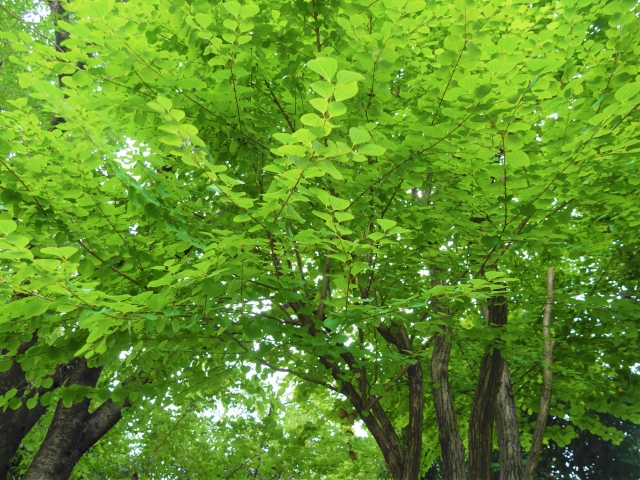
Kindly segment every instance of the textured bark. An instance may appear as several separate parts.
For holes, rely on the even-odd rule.
[[[35,333],[30,341],[21,344],[9,370],[0,374],[0,395],[4,395],[8,391],[14,388],[18,389],[16,396],[22,400],[22,404],[16,411],[8,407],[4,412],[0,411],[0,479],[5,479],[11,466],[11,462],[25,436],[46,411],[46,407],[42,406],[39,401],[33,409],[27,408],[26,401],[36,395],[41,395],[58,387],[67,375],[68,365],[59,365],[52,377],[52,385],[48,388],[29,389],[29,384],[26,379],[25,374],[17,360],[17,356],[22,355],[30,348],[37,343],[37,333]]]
[[[404,451],[403,480],[417,480],[420,472],[420,463],[422,456],[422,441],[423,419],[424,397],[424,383],[422,366],[419,360],[409,367],[407,371],[409,394],[409,422],[407,428],[406,450]],[[402,353],[410,354],[413,350],[413,347],[406,331],[404,325],[397,325],[398,332],[395,336],[394,343]]]
[[[435,339],[430,365],[430,371],[432,379],[432,391],[438,428],[439,441],[443,460],[444,480],[466,480],[464,447],[460,435],[454,408],[453,400],[450,389],[448,375],[448,369],[451,346],[449,339],[452,327],[442,326],[443,334],[438,335]]]
[[[447,325],[441,325],[442,333],[436,336],[430,363],[430,371],[432,382],[432,393],[438,427],[439,442],[443,461],[444,480],[466,480],[465,457],[464,447],[461,439],[449,383],[448,371],[451,348],[450,338],[452,334],[452,328]],[[449,310],[434,304],[435,311],[447,317],[451,315]],[[445,284],[443,280],[435,278],[431,281],[432,286]],[[431,266],[433,273],[437,275],[438,267]],[[425,193],[427,198],[431,191]]]
[[[494,347],[493,352],[485,354],[481,367],[478,382],[472,403],[469,428],[469,471],[471,480],[486,480],[491,478],[492,433],[496,400],[502,370],[503,360],[498,349]],[[507,307],[505,297],[498,297],[491,300],[488,309],[489,324],[500,326],[505,325],[507,318]]]
[[[404,449],[394,428],[384,410],[376,400],[365,404],[352,385],[347,383],[343,383],[343,393],[349,398],[356,409],[360,412],[370,406],[370,415],[363,415],[363,421],[376,441],[382,453],[393,480],[418,480],[422,450],[423,411],[424,401],[424,382],[421,362],[417,362],[407,369],[409,393],[409,422],[407,428],[407,436]],[[404,325],[396,325],[398,332],[393,334],[387,326],[378,326],[378,332],[390,343],[396,346],[400,352],[408,355],[414,351]],[[355,359],[348,354],[342,354],[343,357],[352,370],[355,366]]]
[[[395,430],[383,408],[376,402],[369,406],[351,383],[343,381],[344,373],[336,362],[329,355],[320,355],[319,359],[320,363],[331,372],[332,377],[341,385],[340,393],[349,400],[361,417],[367,428],[373,436],[381,451],[388,469],[393,480],[402,480],[404,457],[402,446]],[[310,335],[315,336],[317,331],[311,320],[301,313],[297,316],[308,326]],[[355,360],[350,353],[342,353],[343,358],[351,368],[355,365]]]
[[[423,423],[424,389],[423,372],[421,363],[419,361],[407,370],[409,389],[409,422],[407,430],[406,452],[405,452],[403,480],[417,480],[420,472],[420,464],[422,456],[422,437]]]
[[[511,380],[507,362],[503,360],[503,363],[496,401],[496,406],[495,413],[498,438],[500,470],[500,480],[522,480],[523,476],[522,451],[521,446],[518,425],[517,411],[512,391]]]
[[[552,372],[549,368],[553,362],[553,354],[554,342],[551,338],[551,335],[549,327],[551,322],[553,301],[554,275],[553,268],[547,269],[547,298],[543,318],[543,333],[544,343],[543,356],[545,364],[542,374],[543,378],[541,399],[535,427],[532,437],[532,442],[526,465],[524,479],[527,480],[533,480],[537,468],[543,440],[552,394]]]
[[[7,476],[10,467],[10,463],[22,440],[31,427],[27,425],[27,419],[21,414],[25,413],[22,408],[15,411],[8,408],[6,411],[0,413],[0,479],[4,480]],[[11,367],[5,372],[0,373],[0,395],[4,395],[10,390],[14,388],[19,389],[23,389],[26,384],[25,374],[17,360],[14,357]],[[37,334],[34,334],[32,338],[29,342],[22,342],[18,349],[17,355],[22,355],[37,342]],[[2,350],[1,354],[7,354],[6,350]]]
[[[90,402],[89,398],[84,398],[80,403],[73,402],[69,408],[65,407],[62,401],[58,402],[54,416],[46,436],[28,470],[22,480],[59,480],[68,479],[81,456],[87,451],[116,424],[121,417],[121,407],[108,400],[92,413],[89,413]],[[78,359],[78,363],[69,376],[68,386],[74,384],[83,386],[94,387],[98,381],[102,368],[89,368],[85,359]]]
[[[387,415],[383,408],[377,403],[372,407],[369,416],[362,416],[363,421],[376,441],[382,453],[392,479],[395,480],[404,480],[403,474],[404,468],[404,454],[402,445],[393,426],[389,420]],[[359,412],[364,411],[357,407],[357,399],[354,403],[353,396],[349,399]],[[355,390],[350,384],[344,384],[350,387]]]

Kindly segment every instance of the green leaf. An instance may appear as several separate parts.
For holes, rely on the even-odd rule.
[[[258,5],[254,4],[248,4],[242,6],[241,13],[243,18],[249,18],[253,16],[254,16],[260,12],[260,9]]]
[[[310,103],[314,108],[322,113],[326,112],[328,107],[328,103],[326,99],[320,98],[310,99]]]
[[[234,1],[227,1],[222,4],[226,11],[236,17],[240,16],[242,12],[242,8],[240,4],[238,2]]]
[[[307,67],[313,71],[317,73],[326,80],[330,82],[337,70],[337,62],[335,59],[327,57],[322,57],[312,60],[307,63]]]
[[[348,200],[342,199],[332,196],[329,197],[330,204],[333,210],[343,210],[349,207],[351,202]]]
[[[372,144],[366,144],[358,147],[358,153],[369,156],[380,156],[384,154],[386,150],[385,148],[378,145]]]
[[[506,276],[506,273],[493,270],[490,270],[485,272],[485,277],[490,280],[493,280],[501,277]]]
[[[337,180],[343,180],[344,178],[331,161],[322,161],[317,163],[318,168],[322,171],[327,173]]]
[[[69,258],[78,251],[78,248],[70,246],[64,247],[50,247],[42,248],[40,251],[45,254],[51,255],[64,258]]]
[[[26,403],[28,409],[32,410],[32,409],[36,407],[38,400],[38,395],[34,395],[34,396],[28,399]]]
[[[361,128],[353,127],[349,129],[349,134],[353,144],[355,145],[367,142],[371,140],[371,136],[370,136],[369,132]]]
[[[332,102],[328,104],[327,112],[330,118],[331,117],[335,117],[343,115],[347,112],[347,109],[345,105],[341,102]]]
[[[108,330],[111,324],[106,318],[102,317],[95,325],[95,326],[91,331],[86,341],[87,344],[91,344],[100,338],[104,336],[104,335]]]
[[[17,225],[15,221],[11,220],[0,220],[0,234],[5,235],[7,235],[11,233],[17,229]]]
[[[98,19],[103,19],[107,17],[113,7],[113,1],[94,1],[87,5],[87,10],[91,17]]]
[[[426,6],[426,5],[425,1],[421,0],[414,0],[407,3],[404,9],[406,13],[411,13],[420,12],[424,10]]]
[[[211,15],[200,13],[195,14],[195,18],[198,23],[201,27],[206,28],[212,23],[212,19]]]
[[[617,89],[615,93],[615,97],[618,101],[622,102],[626,102],[633,99],[640,91],[640,82],[634,82],[636,83],[631,83],[624,85]]]
[[[27,304],[24,311],[24,317],[22,318],[28,319],[40,315],[45,312],[48,308],[50,306],[51,302],[45,299],[36,297],[31,299]]]
[[[317,93],[323,97],[323,98],[328,99],[333,95],[334,87],[332,84],[326,81],[319,81],[311,84],[311,88]]]
[[[310,132],[309,130],[302,128],[303,129],[299,129],[290,136],[304,143],[309,143],[314,141],[317,137]]]
[[[512,151],[508,152],[506,156],[507,164],[508,165],[514,168],[528,167],[530,165],[530,161],[528,156],[525,152],[519,151]]]
[[[337,80],[339,84],[347,84],[355,82],[364,80],[364,77],[360,73],[342,70],[337,73]]]
[[[22,402],[21,398],[17,397],[15,397],[11,399],[8,404],[9,406],[12,410],[16,410],[22,406]]]
[[[172,146],[181,147],[183,146],[183,141],[181,137],[177,135],[164,135],[158,138],[161,142]]]
[[[333,331],[342,324],[342,320],[340,318],[336,317],[327,317],[323,322],[324,326],[330,330]]]
[[[305,125],[311,126],[314,127],[319,127],[323,126],[324,122],[317,114],[305,114],[300,117],[300,121]]]
[[[338,222],[344,222],[349,221],[355,218],[351,213],[346,212],[342,212],[336,211],[335,213],[334,211],[334,216]],[[346,208],[349,206],[347,205],[348,206],[344,208]]]
[[[352,83],[340,84],[336,85],[334,92],[334,97],[336,101],[342,101],[351,98],[357,94],[358,90],[358,86],[356,82],[350,82]]]
[[[386,231],[394,227],[397,223],[397,222],[392,220],[386,219],[376,219],[376,222],[380,225],[382,229]]]

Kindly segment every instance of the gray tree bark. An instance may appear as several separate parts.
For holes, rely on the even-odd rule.
[[[554,277],[554,272],[552,267],[547,270],[547,298],[543,318],[543,336],[544,340],[543,355],[545,364],[542,374],[543,378],[541,399],[535,427],[532,437],[532,442],[525,469],[524,480],[533,480],[537,468],[546,426],[547,419],[550,407],[550,402],[552,395],[552,386],[553,374],[549,367],[553,365],[553,356],[554,342],[551,338],[550,325],[552,316]]]

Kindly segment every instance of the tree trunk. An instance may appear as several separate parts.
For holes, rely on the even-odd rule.
[[[442,326],[443,332],[435,338],[430,367],[430,371],[432,379],[432,392],[438,426],[439,440],[443,460],[444,480],[466,480],[464,457],[464,447],[460,436],[448,379],[448,369],[451,346],[449,340],[452,330],[450,326]]]
[[[41,387],[28,390],[29,385],[19,362],[15,357],[9,370],[0,374],[0,395],[4,395],[8,391],[15,388],[19,391],[15,396],[23,401],[20,407],[15,410],[8,408],[0,414],[0,479],[5,479],[10,469],[12,460],[26,435],[47,410],[39,401],[31,410],[27,407],[26,402],[37,394],[39,396],[58,387],[68,374],[68,365],[58,365],[52,379],[52,385],[48,388]],[[37,342],[37,333],[34,333],[32,339],[28,342],[23,342],[18,349],[18,355],[22,355]]]
[[[518,425],[517,411],[512,391],[511,380],[507,362],[503,360],[501,375],[496,401],[496,406],[495,413],[498,438],[500,470],[500,480],[522,480],[523,474],[522,453]]]
[[[362,418],[379,445],[391,474],[393,480],[418,480],[422,455],[422,440],[424,397],[424,384],[422,364],[418,361],[407,368],[409,395],[409,422],[407,428],[406,448],[403,448],[392,425],[383,409],[376,399],[370,408],[374,418]],[[394,325],[399,331],[394,335],[388,327],[382,325],[377,328],[379,333],[390,343],[396,346],[400,352],[408,355],[414,350],[404,325]]]
[[[491,478],[492,432],[497,392],[502,370],[503,361],[500,351],[495,347],[491,353],[486,353],[483,360],[477,385],[472,404],[469,428],[469,471],[471,480],[487,480]],[[505,297],[493,298],[488,307],[489,324],[500,326],[505,324],[507,319],[507,309]]]
[[[422,436],[423,424],[424,390],[423,373],[422,366],[419,360],[407,370],[409,389],[409,422],[407,430],[406,453],[405,451],[403,480],[418,480],[422,455]]]
[[[46,436],[28,470],[22,480],[63,480],[69,478],[76,464],[83,454],[87,451],[118,422],[121,417],[122,406],[117,406],[110,400],[105,402],[91,414],[89,413],[90,399],[84,398],[80,403],[73,402],[70,407],[65,407],[61,399],[58,403],[54,416]],[[85,359],[81,358],[69,377],[68,385],[77,385],[94,387],[98,381],[102,368],[89,368]]]
[[[549,326],[551,321],[553,301],[554,275],[553,268],[547,269],[547,298],[543,318],[543,331],[544,345],[543,356],[545,364],[543,371],[542,393],[541,397],[540,406],[537,417],[530,450],[526,465],[524,479],[527,480],[533,480],[537,468],[549,411],[552,392],[552,372],[549,368],[553,362],[553,356],[554,342],[551,338]]]
[[[424,398],[424,383],[422,366],[420,360],[416,359],[416,363],[410,366],[407,371],[407,376],[409,395],[409,421],[407,429],[406,449],[404,453],[403,480],[418,480],[422,455],[422,440],[423,420]],[[414,350],[404,325],[397,325],[398,331],[396,338],[395,344],[401,352],[408,355]]]

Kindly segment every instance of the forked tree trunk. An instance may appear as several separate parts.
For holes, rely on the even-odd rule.
[[[4,411],[0,411],[0,479],[5,479],[10,469],[12,460],[19,448],[22,441],[31,429],[47,410],[38,400],[33,409],[27,407],[26,402],[36,395],[41,395],[58,387],[67,375],[70,367],[66,365],[59,365],[52,377],[52,385],[48,388],[41,387],[30,389],[25,374],[16,358],[15,358],[10,368],[5,372],[0,373],[0,396],[14,388],[18,390],[16,397],[22,399],[22,404],[15,410],[8,408]],[[17,354],[22,355],[37,342],[37,333],[34,333],[32,339],[28,342],[24,342],[20,345]]]
[[[487,480],[491,478],[492,437],[495,406],[499,383],[502,371],[503,361],[499,350],[495,347],[492,352],[485,354],[482,364],[478,381],[471,408],[469,431],[469,476],[471,480]],[[488,321],[490,325],[503,326],[507,320],[507,305],[504,296],[491,299],[488,309]]]
[[[89,413],[90,399],[84,398],[80,403],[73,402],[70,407],[65,407],[61,399],[58,403],[46,436],[30,466],[22,480],[65,480],[69,478],[78,460],[101,438],[118,422],[121,417],[122,407],[116,405],[110,400],[106,401],[92,413]],[[100,375],[102,368],[90,368],[84,358],[79,358],[76,366],[70,375],[68,385],[79,385],[89,387],[95,387]]]

